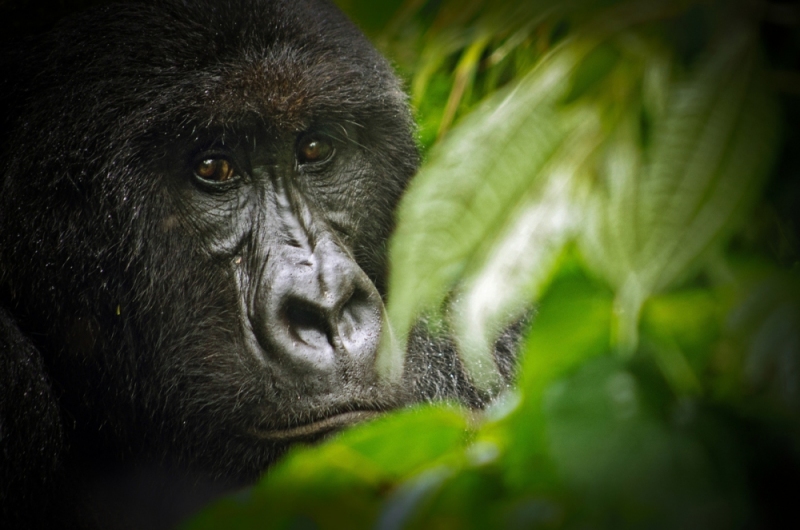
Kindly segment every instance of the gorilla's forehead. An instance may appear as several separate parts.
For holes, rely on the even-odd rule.
[[[144,127],[162,131],[166,122],[230,124],[246,116],[259,116],[283,128],[300,128],[318,112],[327,115],[366,116],[393,111],[404,104],[404,96],[387,62],[367,42],[357,29],[328,2],[317,0],[236,0],[237,9],[224,9],[225,2],[201,0],[190,2],[165,0],[156,4],[142,3],[113,5],[77,17],[43,39],[36,53],[29,54],[21,68],[28,84],[35,85],[39,79],[57,80],[38,91],[40,98],[52,99],[51,107],[73,107],[75,98],[94,101],[97,112],[117,117],[108,134],[138,135]],[[49,60],[53,47],[68,50],[65,60],[56,62]],[[86,79],[98,79],[90,86]]]
[[[369,79],[369,72],[365,72],[346,58],[316,57],[312,61],[301,52],[289,46],[267,51],[261,56],[236,65],[220,65],[209,73],[207,84],[199,94],[200,113],[216,124],[239,123],[250,117],[261,118],[269,126],[284,130],[303,130],[318,117],[352,119],[379,111],[381,106],[386,106],[387,92],[391,94],[391,88],[380,85],[382,78]],[[365,86],[371,87],[371,94],[362,94]]]
[[[385,111],[404,104],[404,97],[386,62],[343,15],[328,2],[316,0],[242,0],[249,9],[237,10],[235,18],[224,11],[202,8],[202,4],[181,4],[175,16],[177,20],[191,20],[207,38],[181,50],[186,55],[177,66],[192,65],[186,72],[191,76],[182,87],[193,87],[199,106],[198,112],[221,124],[240,121],[245,116],[258,116],[283,129],[301,130],[318,114],[331,118],[341,116],[351,119]],[[197,79],[198,72],[206,78]]]

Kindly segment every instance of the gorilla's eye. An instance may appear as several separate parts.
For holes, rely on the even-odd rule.
[[[232,165],[229,161],[223,158],[206,158],[196,164],[194,170],[196,176],[204,181],[215,183],[222,183],[227,182],[234,178],[236,174]]]
[[[323,136],[308,136],[301,139],[298,145],[297,152],[297,159],[299,164],[312,164],[326,161],[331,158],[334,152],[334,148],[331,140]]]

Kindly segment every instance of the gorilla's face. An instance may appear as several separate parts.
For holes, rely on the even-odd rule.
[[[382,334],[386,242],[392,229],[394,209],[418,162],[405,96],[387,64],[347,20],[327,2],[243,0],[225,11],[214,3],[163,3],[159,6],[115,7],[82,16],[44,38],[17,68],[37,69],[15,104],[21,117],[12,124],[17,150],[6,167],[6,213],[3,219],[2,263],[27,263],[4,272],[17,313],[41,349],[62,393],[62,403],[79,431],[77,449],[94,461],[99,446],[189,463],[217,475],[252,475],[263,469],[288,442],[310,439],[403,402],[403,384],[391,387],[376,374],[375,361]],[[62,59],[52,60],[51,49],[64,51]]]
[[[378,376],[374,365],[384,326],[382,293],[385,277],[385,245],[393,224],[393,209],[418,162],[403,94],[382,59],[354,36],[339,14],[310,2],[304,9],[315,8],[300,28],[283,27],[249,41],[241,27],[258,27],[258,21],[241,21],[235,58],[217,57],[186,70],[186,80],[165,88],[176,92],[166,100],[178,103],[138,138],[133,157],[147,156],[141,167],[150,188],[132,194],[161,200],[140,202],[143,231],[134,238],[139,249],[128,264],[134,283],[132,293],[146,293],[130,301],[131,342],[122,346],[149,353],[149,376],[161,388],[181,388],[159,422],[185,447],[193,447],[215,467],[222,453],[228,467],[244,461],[261,469],[286,443],[313,438],[396,405],[403,397]],[[293,20],[285,13],[269,17]]]
[[[139,336],[149,336],[155,364],[163,363],[159,376],[183,384],[184,420],[204,423],[209,407],[221,408],[215,416],[231,422],[227,429],[266,441],[287,441],[315,436],[390,406],[397,397],[376,374],[375,362],[383,327],[383,301],[378,287],[384,276],[383,250],[392,225],[392,211],[407,177],[386,163],[400,143],[413,158],[413,145],[407,131],[378,131],[354,109],[316,109],[313,96],[308,95],[301,115],[285,120],[275,110],[225,127],[186,127],[154,165],[152,177],[163,182],[162,202],[145,207],[145,226],[155,229],[142,238],[141,260],[135,260],[136,277],[147,284],[133,290],[164,296],[158,304],[134,305]],[[166,313],[168,323],[156,337],[146,329]],[[276,93],[286,100],[295,94]]]

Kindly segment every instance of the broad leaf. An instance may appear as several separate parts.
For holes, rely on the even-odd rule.
[[[573,43],[562,48],[545,60],[510,92],[496,96],[475,112],[438,145],[412,184],[399,210],[399,224],[391,246],[391,264],[389,315],[401,344],[420,312],[438,309],[450,291],[471,271],[478,271],[494,251],[507,256],[503,241],[519,240],[519,232],[530,230],[520,224],[536,217],[550,248],[540,254],[542,262],[528,261],[524,276],[504,287],[504,291],[515,290],[538,276],[543,278],[540,268],[551,264],[563,237],[555,232],[568,226],[571,222],[560,223],[548,215],[567,208],[572,170],[560,160],[571,151],[577,127],[586,123],[586,119],[567,119],[554,108],[570,87],[570,75],[592,44]],[[491,387],[493,370],[479,360],[488,357],[479,355],[466,362],[478,384]],[[553,174],[566,173],[563,179],[555,182],[548,180]],[[558,196],[555,205],[544,204],[553,194]],[[520,257],[528,260],[533,253],[526,249]]]
[[[546,391],[553,383],[570,374],[588,359],[608,353],[610,341],[610,323],[613,294],[602,286],[593,283],[579,274],[568,274],[557,279],[542,298],[534,327],[526,340],[519,384],[522,401],[511,413],[495,422],[487,424],[478,434],[478,440],[497,444],[506,454],[504,463],[509,482],[517,487],[530,486],[552,488],[557,480],[551,465],[542,408]]]
[[[610,160],[603,172],[605,194],[596,194],[582,242],[584,254],[592,267],[618,289],[619,342],[623,350],[632,351],[636,343],[636,328],[642,303],[650,294],[666,289],[697,269],[710,250],[724,242],[757,196],[778,145],[776,106],[763,85],[755,38],[748,29],[735,28],[711,51],[688,81],[671,87],[665,112],[654,121],[651,147],[641,155],[641,140],[632,126],[634,116],[618,131]]]

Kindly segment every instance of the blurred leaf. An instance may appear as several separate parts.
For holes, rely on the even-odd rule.
[[[609,44],[605,43],[598,46],[589,53],[579,64],[572,76],[572,84],[570,90],[565,97],[564,103],[569,103],[574,101],[583,95],[591,88],[595,87],[597,83],[609,74],[620,58],[619,52]]]
[[[473,41],[467,48],[461,57],[454,73],[455,78],[453,84],[439,127],[439,135],[441,136],[450,126],[454,118],[459,105],[464,94],[472,83],[479,65],[480,59],[488,43],[488,37],[482,37]]]
[[[735,337],[742,350],[742,382],[747,389],[759,391],[772,401],[773,408],[789,411],[800,416],[800,282],[796,276],[773,273],[750,289],[745,298],[730,314],[726,327],[727,335]]]
[[[480,529],[496,527],[499,522],[492,508],[503,496],[505,492],[500,476],[492,468],[482,467],[466,467],[447,477],[436,489],[433,495],[422,505],[421,509],[409,523],[408,528],[433,529],[445,528],[460,529]]]
[[[188,528],[196,529],[211,528],[249,529],[262,528],[265,521],[288,528],[302,515],[323,529],[333,529],[370,526],[379,517],[381,500],[395,485],[398,480],[412,476],[427,468],[441,464],[458,464],[469,434],[465,418],[458,410],[440,405],[418,407],[390,415],[346,431],[320,446],[295,448],[256,485],[245,493],[224,499],[204,511]]]
[[[558,482],[550,460],[542,407],[546,389],[554,382],[568,375],[589,358],[605,354],[609,351],[612,293],[591,282],[581,275],[573,273],[557,279],[542,298],[532,331],[526,340],[519,384],[522,402],[513,412],[496,423],[487,424],[478,434],[478,439],[494,443],[505,450],[504,466],[510,483],[516,487],[553,488]]]
[[[586,518],[596,527],[634,527],[655,525],[664,528],[731,528],[743,523],[748,511],[739,490],[717,483],[715,464],[699,441],[686,432],[674,429],[654,415],[642,398],[639,380],[616,359],[607,357],[586,362],[576,374],[550,387],[546,393],[545,410],[550,451],[561,474],[571,489],[581,497],[581,509],[573,512],[571,517]]]
[[[568,90],[569,75],[590,44],[582,43],[563,47],[524,79],[510,93],[497,96],[475,112],[437,146],[409,189],[399,210],[397,231],[391,245],[391,260],[389,315],[399,338],[404,338],[417,315],[424,311],[438,308],[448,293],[467,272],[479,270],[496,242],[502,260],[514,249],[497,238],[505,232],[505,241],[520,241],[521,220],[540,219],[539,228],[550,225],[541,238],[550,242],[551,249],[539,255],[527,250],[517,256],[513,264],[526,262],[527,273],[507,286],[506,291],[517,290],[521,283],[531,283],[532,278],[545,279],[547,275],[543,268],[553,263],[553,255],[566,238],[558,232],[574,225],[569,199],[575,167],[571,156],[577,154],[579,161],[592,146],[592,135],[576,129],[596,122],[586,113],[558,115],[552,105]],[[464,359],[478,385],[490,388],[496,380],[496,372],[486,365],[487,356],[477,348],[478,355]],[[557,200],[554,205],[544,204],[544,197]],[[508,292],[494,292],[501,299],[509,297]],[[549,184],[547,176],[557,177]]]
[[[427,471],[400,485],[386,501],[376,525],[379,530],[399,530],[407,527],[410,520],[419,513],[422,504],[431,497],[447,478],[453,475],[452,470],[444,467],[437,467]]]
[[[696,395],[704,391],[699,375],[706,369],[714,343],[719,339],[726,307],[720,300],[718,296],[708,290],[690,289],[656,296],[647,301],[642,312],[642,324],[643,344],[659,365],[664,376],[677,395]]]
[[[643,326],[649,334],[655,337],[671,337],[683,348],[699,351],[707,351],[711,345],[719,336],[725,307],[714,293],[704,289],[687,289],[652,297],[645,305],[642,316]]]
[[[339,8],[343,11],[367,34],[374,34],[384,28],[402,3],[404,0],[383,0],[380,2],[375,2],[371,0],[334,0]]]
[[[587,178],[582,167],[597,144],[598,130],[596,117],[590,114],[574,119],[580,124],[564,142],[548,167],[543,169],[544,189],[536,189],[526,197],[520,198],[514,212],[510,212],[506,224],[493,240],[483,245],[485,254],[478,266],[467,272],[463,287],[459,289],[461,296],[454,301],[455,329],[462,358],[473,377],[495,372],[480,365],[487,359],[491,359],[494,339],[515,315],[536,299],[549,280],[565,245],[578,228],[582,217],[582,202],[585,196]],[[484,381],[482,386],[489,386],[489,381]]]
[[[777,116],[775,103],[762,85],[755,39],[748,27],[733,27],[698,67],[691,79],[673,88],[663,118],[654,121],[651,148],[641,156],[638,147],[641,143],[630,124],[620,130],[604,176],[605,195],[596,195],[581,245],[588,262],[617,288],[618,342],[623,351],[632,351],[637,342],[636,329],[641,306],[649,295],[667,288],[697,268],[710,249],[722,243],[738,224],[761,186],[773,159],[777,143]]]
[[[442,405],[411,408],[393,416],[381,418],[367,425],[350,430],[336,439],[336,443],[358,452],[380,470],[380,474],[391,477],[398,477],[414,474],[422,468],[434,464],[441,458],[451,454],[466,444],[469,432],[462,410]],[[410,432],[415,432],[415,444],[409,444],[405,436]]]

